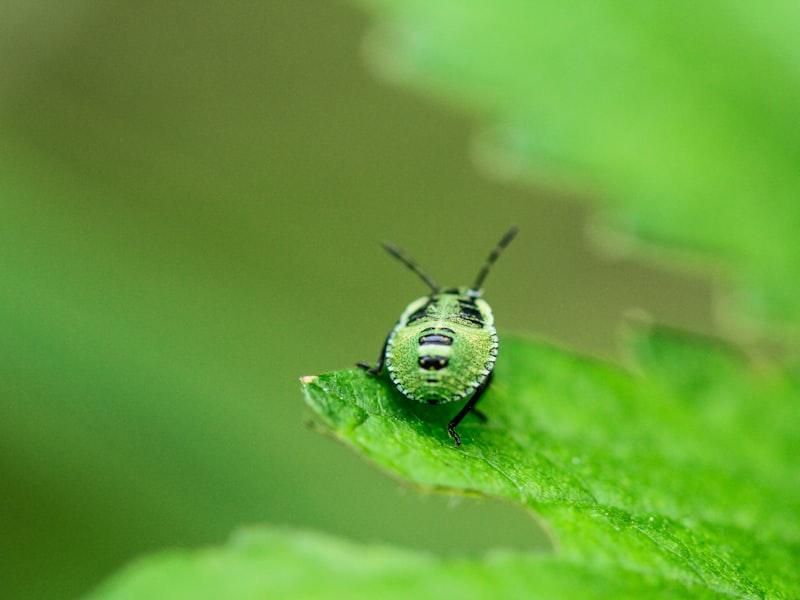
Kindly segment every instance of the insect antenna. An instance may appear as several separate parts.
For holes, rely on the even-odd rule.
[[[491,268],[502,252],[514,238],[518,232],[518,228],[516,226],[512,226],[506,233],[491,253],[478,275],[475,282],[471,288],[474,291],[479,291],[483,283]]]
[[[439,288],[438,284],[426,273],[422,270],[414,260],[405,254],[399,248],[392,244],[387,242],[382,242],[384,249],[390,254],[399,260],[421,278],[431,289],[434,293],[438,292]]]

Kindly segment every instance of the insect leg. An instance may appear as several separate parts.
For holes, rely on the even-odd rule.
[[[463,419],[474,407],[480,399],[486,389],[492,378],[493,372],[487,378],[476,390],[470,399],[465,405],[451,421],[448,425],[447,429],[449,434],[454,440],[457,447],[461,445],[461,440],[455,429]],[[486,418],[484,414],[480,412],[483,418],[482,421]]]
[[[373,375],[377,375],[381,373],[384,364],[386,351],[391,334],[390,332],[385,341],[377,361],[377,364],[372,368],[368,363],[362,362],[356,363],[356,366],[366,370],[368,374]]]

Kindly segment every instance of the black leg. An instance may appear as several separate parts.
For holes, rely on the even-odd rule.
[[[451,421],[448,425],[447,429],[449,434],[454,440],[457,447],[461,445],[461,440],[455,429],[463,419],[475,406],[485,391],[492,378],[493,372],[487,378],[475,392],[465,405]],[[482,412],[478,413],[483,417],[483,420],[487,419]]]
[[[368,374],[377,375],[381,373],[384,364],[385,356],[386,351],[391,334],[391,332],[387,337],[384,343],[376,364],[373,368],[368,363],[362,362],[356,363],[356,366],[366,370]]]

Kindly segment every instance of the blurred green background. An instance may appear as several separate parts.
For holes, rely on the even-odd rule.
[[[630,307],[643,308],[661,322],[713,334],[710,285],[701,277],[662,272],[620,255],[599,255],[585,240],[591,213],[572,192],[549,187],[526,188],[487,178],[470,158],[477,127],[466,118],[374,77],[362,55],[369,19],[351,6],[334,2],[69,2],[15,0],[1,3],[0,41],[0,597],[37,599],[75,597],[133,557],[159,548],[220,543],[239,525],[262,522],[319,529],[357,539],[469,554],[489,546],[548,548],[546,536],[525,515],[500,504],[422,496],[393,482],[338,445],[308,431],[298,376],[349,367],[357,360],[374,360],[385,335],[408,301],[425,292],[423,285],[381,251],[377,241],[389,238],[405,248],[444,285],[470,282],[491,247],[511,223],[522,231],[486,284],[501,330],[531,333],[613,361],[619,317]]]

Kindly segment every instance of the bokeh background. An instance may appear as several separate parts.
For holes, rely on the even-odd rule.
[[[76,597],[133,557],[162,548],[220,543],[240,524],[267,523],[313,528],[349,537],[447,553],[473,553],[488,546],[548,549],[547,536],[522,513],[501,504],[426,496],[400,486],[333,442],[309,431],[298,378],[374,359],[386,333],[408,301],[425,292],[423,285],[381,251],[377,241],[389,238],[405,248],[443,284],[470,282],[490,249],[511,223],[522,230],[486,284],[501,330],[528,333],[609,360],[617,360],[616,333],[624,311],[640,307],[661,322],[713,335],[711,285],[702,276],[659,271],[619,252],[606,254],[591,245],[591,189],[512,183],[493,177],[475,157],[482,132],[467,117],[381,79],[364,55],[371,22],[353,6],[336,2],[154,2],[15,0],[3,2],[0,28],[0,597],[41,599]]]

